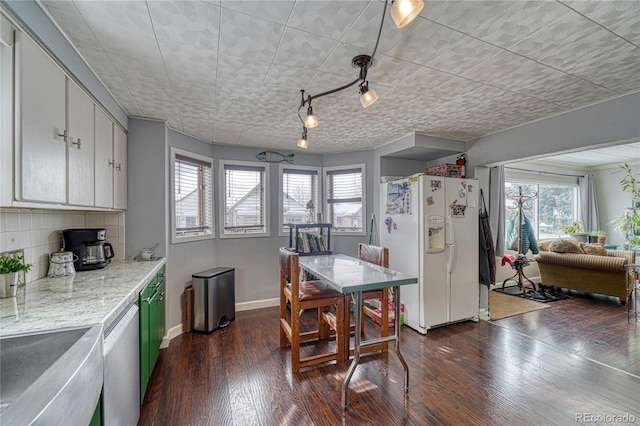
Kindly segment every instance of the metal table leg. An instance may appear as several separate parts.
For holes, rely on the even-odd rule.
[[[403,367],[404,371],[404,393],[408,393],[409,385],[409,372],[408,367],[400,351],[400,331],[401,327],[400,322],[400,287],[396,286],[394,289],[394,305],[395,331],[394,329],[395,337],[395,346],[394,344],[395,351]]]
[[[362,295],[362,291],[353,293],[355,306],[355,334],[354,357],[344,379],[342,386],[342,395],[341,399],[343,412],[347,407],[347,396],[348,386],[352,376],[359,362],[360,355],[360,351],[361,331],[360,333],[361,325],[362,307],[360,303]],[[349,334],[347,334],[348,339]]]

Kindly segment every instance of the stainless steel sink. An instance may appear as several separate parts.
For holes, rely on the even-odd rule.
[[[88,424],[92,416],[102,388],[103,368],[102,326],[69,329],[0,338],[0,424]]]

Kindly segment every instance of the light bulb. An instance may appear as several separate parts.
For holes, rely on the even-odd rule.
[[[314,128],[318,126],[319,124],[318,118],[313,113],[312,107],[310,106],[309,106],[307,111],[307,115],[305,118],[303,122],[305,127],[308,128]]]
[[[374,89],[368,89],[368,84],[360,86],[360,91],[361,95],[360,97],[360,101],[364,108],[371,106],[374,102],[378,100],[378,96]]]
[[[297,146],[301,148],[306,149],[308,148],[308,142],[306,138],[302,137],[298,140],[297,145]]]
[[[395,24],[398,29],[402,28],[414,20],[421,12],[424,6],[424,0],[395,0],[392,5],[391,10],[391,15]]]

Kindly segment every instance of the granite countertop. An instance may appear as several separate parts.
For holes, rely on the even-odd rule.
[[[104,331],[114,322],[125,309],[137,300],[139,291],[147,284],[166,262],[164,258],[153,261],[114,261],[105,268],[91,271],[79,271],[74,277],[43,278],[26,284],[18,288],[16,297],[0,299],[0,336],[4,336],[72,327],[89,326],[102,323]]]

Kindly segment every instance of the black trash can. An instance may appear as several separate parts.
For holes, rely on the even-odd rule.
[[[235,317],[235,269],[227,267],[218,267],[213,269],[197,273],[192,275],[193,299],[193,312],[194,318],[193,331],[203,333],[211,333],[220,328],[228,326]]]

